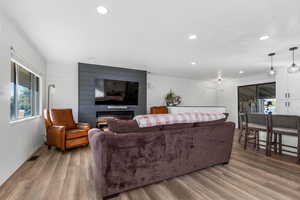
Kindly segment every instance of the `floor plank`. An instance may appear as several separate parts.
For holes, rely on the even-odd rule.
[[[111,198],[111,200],[238,200],[242,199],[251,200],[296,200],[300,199],[300,165],[293,163],[293,159],[282,158],[276,155],[270,158],[265,156],[262,151],[258,152],[249,147],[245,152],[235,140],[231,161],[228,165],[221,165],[199,171],[126,192]],[[48,150],[46,146],[43,146],[34,154],[39,156],[37,160],[25,162],[0,188],[0,200],[80,200],[84,199],[91,200],[98,200],[94,184],[94,165],[91,152],[89,147],[84,147],[75,149],[62,153],[54,149]]]

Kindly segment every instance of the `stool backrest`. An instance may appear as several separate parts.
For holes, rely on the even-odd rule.
[[[299,130],[300,122],[300,118],[299,116],[287,115],[281,115],[273,114],[275,115],[270,115],[270,123],[271,127],[277,127],[284,128],[295,129]]]
[[[247,113],[247,119],[248,123],[250,123],[266,126],[267,128],[268,124],[268,115],[267,115],[260,113]]]

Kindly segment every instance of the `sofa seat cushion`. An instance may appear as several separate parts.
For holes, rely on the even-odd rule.
[[[68,129],[70,130],[66,130],[66,138],[69,139],[73,139],[81,137],[88,136],[88,132],[87,130],[75,129]]]
[[[159,126],[143,128],[140,128],[135,120],[111,120],[109,121],[108,122],[108,127],[110,131],[117,133],[123,133],[140,132],[150,132],[157,131],[161,130],[161,127]]]
[[[162,130],[170,130],[177,129],[190,128],[194,127],[194,124],[192,123],[176,123],[178,124],[164,125],[162,126]]]

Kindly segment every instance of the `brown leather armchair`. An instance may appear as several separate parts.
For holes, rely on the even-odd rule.
[[[63,151],[70,148],[82,145],[88,145],[88,132],[91,126],[87,123],[75,123],[73,118],[72,109],[51,109],[49,110],[45,109],[43,114],[45,122],[46,130],[46,134],[48,149],[49,149],[53,146],[57,147]]]

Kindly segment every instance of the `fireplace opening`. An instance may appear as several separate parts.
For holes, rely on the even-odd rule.
[[[134,111],[98,111],[100,112],[96,112],[96,124],[98,128],[103,129],[107,127],[107,124],[108,120],[116,119],[123,120],[128,120],[133,119],[134,115]]]

